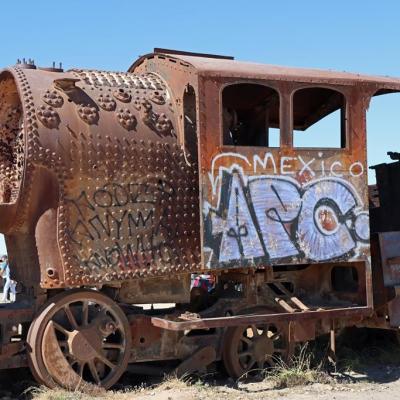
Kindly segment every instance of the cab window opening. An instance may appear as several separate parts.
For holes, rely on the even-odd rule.
[[[292,123],[293,121],[293,146],[297,148],[346,148],[346,122],[347,116],[345,96],[338,91],[332,89],[317,87],[298,89],[294,94],[292,106],[293,112]]]
[[[276,90],[264,85],[241,83],[228,86],[222,91],[222,109],[223,145],[242,146],[246,146],[279,147],[280,143],[279,114],[280,103],[279,94]]]
[[[184,142],[185,150],[190,156],[192,162],[197,163],[198,161],[198,147],[197,132],[196,109],[196,94],[194,89],[191,85],[187,85],[183,97],[184,136]]]
[[[395,153],[400,152],[400,146],[397,145],[397,139],[400,128],[400,121],[396,116],[400,106],[400,91],[385,89],[381,89],[372,95],[366,114],[367,148],[367,155],[368,163],[370,167],[368,173],[368,180],[369,184],[376,184],[376,171],[374,166],[385,163],[389,163],[400,160],[400,155]]]
[[[400,147],[397,139],[400,128],[400,122],[397,115],[400,105],[400,92],[393,89],[380,89],[372,95],[366,114],[367,148],[367,156],[369,168],[368,175],[370,229],[371,233],[384,232],[394,232],[400,230],[400,210],[398,206],[400,202],[400,193],[398,184],[400,176]]]

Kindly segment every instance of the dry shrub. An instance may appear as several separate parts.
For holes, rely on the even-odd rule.
[[[299,354],[291,358],[291,360],[287,363],[281,360],[279,360],[272,370],[266,372],[266,376],[274,381],[274,388],[285,388],[316,383],[327,383],[332,381],[332,379],[322,368],[322,363],[316,366],[312,366],[312,352],[310,352],[307,345],[301,347]]]
[[[96,398],[78,391],[68,391],[61,389],[49,389],[45,387],[41,387],[39,388],[35,388],[30,391],[34,400],[85,400],[90,398],[93,399]]]
[[[183,391],[192,385],[184,378],[178,378],[175,376],[166,376],[164,380],[161,384],[154,386],[140,386],[129,389],[125,391],[114,391],[110,390],[106,391],[104,389],[92,390],[95,385],[90,385],[89,388],[80,387],[79,389],[70,391],[60,388],[54,389],[50,389],[46,387],[34,388],[30,389],[29,392],[34,400],[91,400],[95,399],[102,400],[128,400],[136,398],[140,394],[145,394],[157,392],[172,391]]]

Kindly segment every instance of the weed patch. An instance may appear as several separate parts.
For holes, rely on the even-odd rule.
[[[323,369],[321,364],[317,365],[313,365],[313,354],[309,349],[307,344],[302,346],[298,354],[295,356],[287,363],[283,361],[279,360],[272,370],[266,372],[266,379],[273,379],[274,387],[279,389],[284,388],[306,385],[314,383],[330,383],[333,379]]]

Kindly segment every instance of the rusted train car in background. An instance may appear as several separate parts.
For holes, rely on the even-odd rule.
[[[336,331],[349,325],[397,329],[400,324],[398,291],[400,260],[399,234],[400,220],[396,207],[398,162],[376,166],[379,199],[368,197],[366,146],[366,113],[371,97],[400,90],[400,79],[385,78],[238,62],[229,57],[157,49],[135,61],[127,73],[39,67],[25,61],[0,72],[0,231],[4,233],[12,271],[21,287],[16,302],[0,306],[0,369],[29,366],[38,381],[49,386],[60,385],[73,388],[88,382],[110,388],[128,368],[175,359],[178,373],[204,369],[221,359],[228,373],[236,378],[252,370],[272,366],[279,357],[288,358],[296,343],[314,339],[318,334],[331,333],[332,348]],[[339,134],[334,147],[297,147],[295,138],[336,112],[339,117]],[[193,274],[211,274],[215,280],[212,290],[190,287]],[[144,304],[165,304],[169,307],[147,309]]]

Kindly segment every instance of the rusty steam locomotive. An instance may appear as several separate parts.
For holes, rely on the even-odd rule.
[[[65,72],[60,68],[38,68],[27,60],[0,72],[0,230],[5,236],[11,268],[21,287],[16,302],[0,306],[0,369],[29,366],[39,383],[75,387],[85,383],[111,387],[130,366],[175,359],[178,372],[201,370],[220,360],[233,378],[254,369],[272,366],[278,357],[289,357],[295,343],[314,339],[318,334],[331,333],[332,349],[336,330],[351,325],[397,329],[400,324],[399,286],[400,280],[400,216],[393,205],[399,198],[396,184],[391,184],[399,174],[399,162],[377,165],[377,192],[368,198],[365,112],[372,96],[400,91],[400,79],[243,63],[228,57],[159,49],[138,59],[126,73],[75,69]],[[334,147],[298,147],[294,138],[335,112],[339,117],[339,139]],[[212,290],[190,287],[193,274],[210,274],[216,280]],[[143,304],[168,304],[167,308],[145,308]]]

